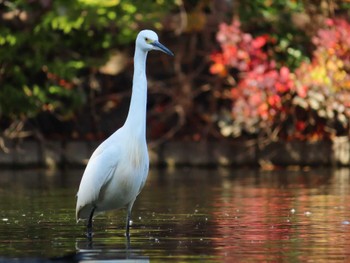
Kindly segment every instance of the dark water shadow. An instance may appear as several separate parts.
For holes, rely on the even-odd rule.
[[[96,243],[92,238],[88,238],[85,240],[78,240],[76,243],[76,249],[77,251],[74,257],[76,257],[82,260],[92,260],[97,261],[113,260],[113,262],[118,262],[126,260],[130,260],[140,262],[149,262],[149,257],[142,255],[142,251],[134,249],[132,247],[130,238],[125,238],[125,243],[124,247],[117,248],[118,244],[114,244],[102,242],[97,241]]]
[[[70,262],[90,261],[97,262],[122,262],[126,261],[139,262],[150,262],[149,256],[143,256],[141,250],[134,249],[132,248],[130,238],[125,238],[125,242],[124,247],[119,244],[114,244],[97,241],[96,243],[92,238],[87,238],[84,240],[76,240],[76,252],[66,254],[66,255],[49,259],[48,262],[63,262],[61,263]],[[120,246],[120,248],[117,247]]]

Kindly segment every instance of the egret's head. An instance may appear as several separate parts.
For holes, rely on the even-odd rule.
[[[174,55],[172,52],[158,41],[158,36],[154,31],[148,30],[143,30],[139,32],[139,33],[136,40],[136,46],[145,51],[158,50],[163,52],[169,55]]]

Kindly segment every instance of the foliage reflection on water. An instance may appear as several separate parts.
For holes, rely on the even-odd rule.
[[[95,221],[95,235],[92,243],[88,242],[84,236],[85,227],[81,224],[76,224],[74,217],[75,195],[82,171],[76,170],[50,172],[42,171],[4,170],[0,172],[0,260],[20,257],[36,259],[64,257],[68,260],[70,255],[77,259],[120,259],[131,258],[142,261],[163,261],[164,259],[178,261],[201,260],[236,262],[277,261],[293,262],[306,261],[325,262],[350,259],[350,234],[349,190],[350,174],[349,169],[318,169],[306,171],[261,171],[249,169],[211,169],[186,168],[175,170],[152,170],[145,188],[135,204],[133,212],[133,223],[131,231],[131,244],[128,250],[124,235],[124,211],[114,212],[99,216]]]

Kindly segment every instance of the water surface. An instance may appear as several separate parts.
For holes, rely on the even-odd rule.
[[[94,239],[90,242],[86,239],[84,224],[75,222],[75,195],[79,184],[82,170],[57,171],[53,172],[36,170],[1,170],[0,175],[0,261],[19,259],[30,262],[56,260],[66,261],[103,260],[121,261],[127,259],[133,259],[142,262],[187,261],[254,262],[339,262],[350,261],[350,169],[313,169],[305,171],[262,171],[247,169],[212,169],[184,168],[173,170],[151,170],[146,186],[135,203],[133,210],[130,245],[126,241],[124,235],[125,211],[110,212],[97,217],[94,222]]]

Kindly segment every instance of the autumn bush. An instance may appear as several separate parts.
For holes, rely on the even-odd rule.
[[[349,135],[350,103],[350,25],[345,19],[327,19],[325,24],[311,40],[315,48],[310,59],[306,59],[295,69],[276,61],[274,49],[277,43],[271,35],[263,35],[255,36],[242,30],[239,20],[235,20],[230,24],[221,23],[217,37],[221,50],[211,55],[212,64],[210,69],[211,73],[217,75],[225,80],[227,85],[231,90],[232,108],[228,116],[221,117],[218,122],[222,135],[236,137],[244,135],[259,136],[271,139],[299,139],[304,140],[327,139],[334,136]]]

